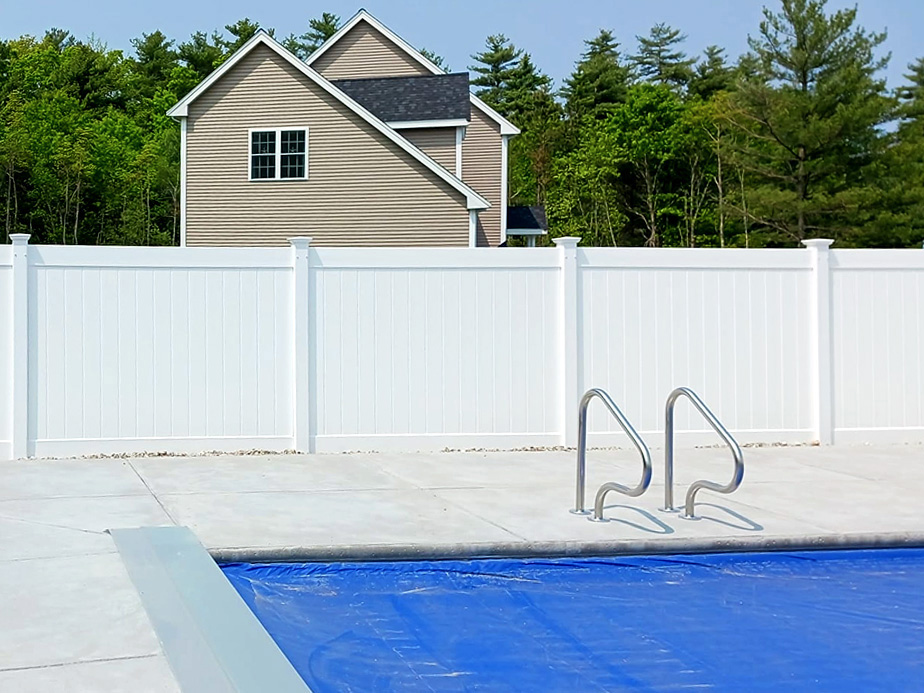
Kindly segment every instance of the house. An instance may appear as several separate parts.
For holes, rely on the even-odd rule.
[[[181,234],[183,246],[284,245],[291,236],[311,235],[317,245],[383,246],[497,246],[505,243],[507,230],[507,156],[509,139],[520,131],[469,91],[468,73],[447,74],[366,11],[360,11],[304,62],[265,33],[260,31],[167,113],[181,122]]]

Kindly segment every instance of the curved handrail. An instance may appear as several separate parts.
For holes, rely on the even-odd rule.
[[[735,465],[732,481],[725,485],[705,480],[697,480],[691,486],[686,493],[684,515],[692,518],[696,494],[701,488],[724,494],[730,494],[738,488],[743,480],[744,470],[743,452],[737,442],[697,395],[688,387],[681,387],[674,390],[667,399],[665,410],[665,511],[673,511],[673,455],[674,409],[677,400],[682,396],[687,397],[699,412],[732,451]]]
[[[631,497],[641,496],[650,485],[652,470],[651,456],[647,446],[609,395],[602,389],[594,388],[587,391],[582,398],[579,407],[576,496],[574,514],[585,514],[584,504],[585,494],[586,462],[587,411],[590,403],[595,397],[601,400],[629,437],[642,457],[643,469],[642,477],[638,485],[631,488],[612,482],[602,485],[595,498],[594,518],[598,520],[602,518],[604,496],[610,491],[616,491]]]

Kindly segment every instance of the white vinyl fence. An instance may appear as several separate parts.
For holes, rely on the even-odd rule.
[[[606,388],[651,445],[660,444],[665,397],[682,384],[695,389],[741,441],[889,442],[924,441],[924,250],[828,250],[828,241],[809,241],[807,249],[779,250],[632,249],[576,248],[576,239],[560,239],[554,249],[320,249],[294,238],[290,248],[215,249],[29,246],[21,235],[0,253],[0,457],[155,451],[246,450],[424,450],[574,445],[578,397],[589,387]],[[713,433],[683,405],[677,411],[678,434],[688,443],[711,442]],[[601,408],[592,408],[590,444],[620,444],[626,441]]]

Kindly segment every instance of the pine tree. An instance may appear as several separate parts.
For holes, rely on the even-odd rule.
[[[706,102],[711,99],[719,92],[728,90],[733,85],[733,70],[727,65],[723,49],[714,45],[706,48],[703,59],[697,64],[689,85],[689,92],[699,97]]]
[[[685,87],[692,75],[692,66],[696,60],[687,59],[685,54],[679,47],[687,37],[664,23],[659,23],[652,28],[648,37],[636,36],[639,43],[638,54],[631,57],[636,73],[645,80],[653,83],[679,87]]]
[[[223,49],[226,56],[233,54],[239,48],[257,33],[261,28],[259,23],[253,21],[248,18],[244,18],[234,23],[225,26],[226,31],[231,34],[231,39],[218,38],[218,45]],[[271,36],[275,32],[271,29],[267,31]]]
[[[552,80],[546,75],[539,71],[533,62],[529,53],[524,53],[517,64],[510,72],[509,77],[504,85],[503,98],[500,105],[503,114],[517,124],[524,122],[534,107],[537,92],[548,93],[551,86]]]
[[[522,51],[515,48],[506,36],[502,34],[488,36],[486,40],[485,50],[471,56],[478,63],[468,68],[479,75],[470,83],[479,88],[475,93],[490,106],[499,110],[503,108],[506,98],[505,91],[522,55]]]
[[[131,63],[132,70],[134,77],[136,95],[141,98],[152,98],[157,88],[168,82],[172,70],[177,64],[178,53],[173,48],[174,42],[168,39],[161,31],[157,30],[149,34],[142,34],[141,38],[132,39],[131,43],[135,50],[135,57]]]
[[[313,18],[309,20],[309,28],[307,32],[298,36],[291,34],[283,41],[283,45],[302,60],[308,57],[339,30],[341,21],[339,16],[325,11],[319,18]]]
[[[924,126],[924,58],[920,58],[916,61],[908,65],[909,72],[904,77],[909,82],[898,89],[898,96],[902,103],[900,114],[904,122],[918,121]]]
[[[179,45],[178,50],[179,58],[202,79],[209,75],[222,60],[224,53],[220,43],[221,38],[214,32],[210,38],[205,32],[195,32],[190,38],[190,40]]]
[[[561,92],[566,102],[566,112],[570,118],[578,120],[589,113],[596,116],[604,115],[611,110],[613,105],[624,102],[630,78],[628,67],[621,65],[617,42],[610,31],[602,30],[595,38],[584,42],[587,47]]]
[[[880,126],[892,117],[892,101],[886,96],[884,81],[876,76],[889,59],[877,59],[873,52],[885,40],[885,34],[870,33],[856,26],[856,9],[839,10],[828,16],[825,11],[826,0],[783,0],[779,14],[765,9],[759,35],[749,40],[756,73],[741,82],[731,101],[731,123],[743,136],[736,156],[742,168],[750,171],[749,219],[763,228],[770,242],[797,242],[814,235],[844,238],[857,224],[857,211],[868,202],[869,191],[864,177],[886,144]]]

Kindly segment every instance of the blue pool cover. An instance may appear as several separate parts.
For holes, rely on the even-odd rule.
[[[318,564],[227,564],[222,569],[313,691],[670,691],[709,688],[726,691],[887,691],[924,690],[924,549],[599,558]]]

